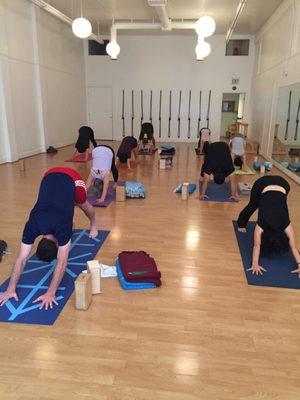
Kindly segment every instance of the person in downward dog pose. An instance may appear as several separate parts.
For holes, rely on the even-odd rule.
[[[237,223],[239,231],[244,232],[251,215],[258,209],[258,218],[254,233],[254,242],[252,262],[252,267],[247,270],[257,275],[261,275],[267,270],[259,264],[259,259],[260,255],[268,258],[273,255],[286,253],[290,247],[298,268],[291,272],[300,274],[300,257],[296,242],[294,230],[290,221],[287,203],[287,196],[290,190],[290,185],[283,177],[267,175],[260,178],[254,183],[251,191],[249,204],[240,212]]]
[[[29,218],[24,228],[23,233],[20,252],[12,271],[8,287],[6,291],[0,295],[0,306],[4,304],[11,298],[18,300],[16,288],[35,240],[38,236],[42,235],[43,237],[38,244],[36,254],[39,259],[46,262],[50,262],[57,258],[57,262],[50,285],[45,293],[34,300],[34,303],[41,302],[40,308],[52,308],[53,304],[57,304],[55,293],[64,275],[66,268],[70,248],[73,225],[74,208],[77,206],[83,211],[90,221],[90,231],[89,236],[94,239],[98,234],[97,226],[93,207],[87,201],[87,196],[85,184],[80,175],[74,170],[70,168],[56,167],[46,172],[41,182],[37,201],[30,213]]]

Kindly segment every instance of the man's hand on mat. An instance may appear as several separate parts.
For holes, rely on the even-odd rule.
[[[200,200],[209,199],[209,198],[210,197],[205,194],[200,194],[199,197]]]
[[[238,227],[238,231],[242,233],[246,233],[246,231],[247,233],[246,228],[242,228]]]
[[[11,291],[7,291],[1,294],[0,295],[0,306],[3,306],[9,299],[13,298],[17,301],[18,301],[18,297],[15,290]]]
[[[252,266],[252,267],[247,269],[246,271],[252,271],[252,274],[258,275],[262,275],[264,271],[265,272],[266,272],[266,268],[265,270],[262,266],[258,265],[256,266]]]
[[[239,201],[240,199],[239,195],[237,194],[232,194],[230,197],[230,199],[232,199],[236,201]]]
[[[44,308],[46,309],[47,311],[49,306],[51,310],[53,307],[53,303],[57,305],[58,305],[55,295],[51,293],[47,292],[45,294],[40,296],[35,300],[34,299],[33,303],[42,302],[40,308],[40,310]]]

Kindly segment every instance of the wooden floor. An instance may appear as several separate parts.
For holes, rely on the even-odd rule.
[[[95,297],[89,311],[75,311],[73,295],[53,326],[44,326],[0,323],[0,399],[11,400],[59,399],[64,400],[133,400],[300,400],[300,292],[295,290],[256,287],[247,285],[231,221],[236,218],[247,199],[238,204],[226,203],[199,203],[196,193],[185,203],[171,191],[182,181],[197,182],[200,160],[195,156],[193,145],[178,145],[173,170],[157,170],[157,157],[144,157],[135,172],[121,171],[121,179],[141,181],[146,187],[146,200],[131,200],[96,210],[99,227],[112,231],[97,257],[103,263],[112,265],[119,252],[126,250],[144,250],[154,257],[162,274],[163,287],[154,290],[129,292],[122,291],[116,278],[102,280],[102,294]],[[88,172],[88,165],[64,163],[74,150],[67,146],[53,156],[43,154],[26,159],[26,172],[19,172],[17,163],[0,166],[1,238],[8,242],[12,251],[0,265],[0,280],[6,279],[17,256],[23,226],[34,203],[42,175],[47,168],[57,165],[66,165],[76,168],[86,179]],[[300,242],[300,188],[291,182],[292,189],[289,199],[290,212]],[[75,228],[88,228],[86,218],[77,209],[75,219]],[[253,181],[258,176],[247,176],[238,179]]]

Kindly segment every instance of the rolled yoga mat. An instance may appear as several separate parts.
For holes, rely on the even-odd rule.
[[[71,241],[71,245],[66,270],[61,283],[56,293],[56,299],[59,305],[54,305],[53,309],[44,310],[39,310],[41,303],[32,303],[35,299],[46,292],[51,281],[56,264],[56,260],[49,263],[41,261],[34,255],[27,261],[23,272],[17,286],[18,301],[11,299],[4,305],[0,309],[0,321],[5,322],[9,322],[44,325],[53,325],[74,290],[74,283],[77,277],[87,266],[87,261],[93,260],[96,255],[109,234],[109,231],[100,231],[97,238],[92,239],[88,237],[89,230],[74,230]],[[0,292],[4,292],[8,286],[9,278],[0,287]]]
[[[256,275],[252,274],[252,271],[245,271],[252,266],[252,256],[254,240],[253,241],[254,230],[257,223],[252,221],[248,223],[246,233],[240,232],[238,230],[237,222],[233,220],[233,224],[240,252],[246,277],[248,284],[251,285],[287,288],[296,289],[300,289],[300,280],[297,274],[292,273],[290,272],[297,268],[296,263],[291,251],[287,252],[286,254],[268,259],[260,257],[259,264],[267,270],[261,275]]]

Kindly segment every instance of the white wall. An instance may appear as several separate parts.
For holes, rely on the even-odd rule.
[[[255,68],[253,80],[252,95],[253,108],[252,117],[252,128],[251,132],[252,138],[260,141],[262,154],[266,156],[271,156],[276,117],[277,105],[279,94],[279,88],[300,82],[300,0],[285,0],[279,7],[258,33],[256,37],[256,53]],[[291,130],[289,135],[294,135]],[[290,142],[290,136],[287,141]]]
[[[208,39],[212,49],[211,53],[203,62],[195,61],[195,54],[196,36],[119,36],[118,38],[121,49],[118,61],[112,61],[109,57],[101,56],[88,56],[86,47],[86,86],[111,87],[113,94],[113,139],[120,139],[122,135],[122,122],[121,118],[122,104],[122,90],[125,89],[126,101],[125,113],[126,121],[126,135],[131,134],[131,89],[135,91],[135,135],[139,135],[140,119],[140,90],[144,90],[144,107],[145,121],[149,120],[149,104],[150,90],[153,90],[153,122],[157,138],[158,129],[159,90],[163,89],[162,120],[162,141],[187,141],[188,111],[188,104],[189,90],[192,89],[191,118],[191,142],[196,140],[197,130],[199,91],[202,90],[202,119],[201,126],[206,125],[206,119],[208,92],[212,91],[210,114],[210,126],[215,140],[220,136],[222,97],[223,92],[232,92],[231,78],[235,77],[240,79],[237,92],[246,92],[245,116],[244,121],[248,122],[250,115],[249,101],[254,57],[254,47],[252,37],[242,36],[250,39],[250,53],[248,57],[241,56],[225,57],[225,36],[215,35]],[[181,137],[177,140],[177,126],[179,90],[182,90],[181,123]],[[172,128],[171,139],[167,139],[167,132],[169,112],[169,93],[172,89]]]
[[[0,162],[11,161],[44,151],[48,145],[63,146],[74,142],[77,134],[78,127],[86,121],[85,104],[85,75],[83,51],[83,43],[72,35],[70,27],[35,6],[27,0],[0,0],[0,134]]]

